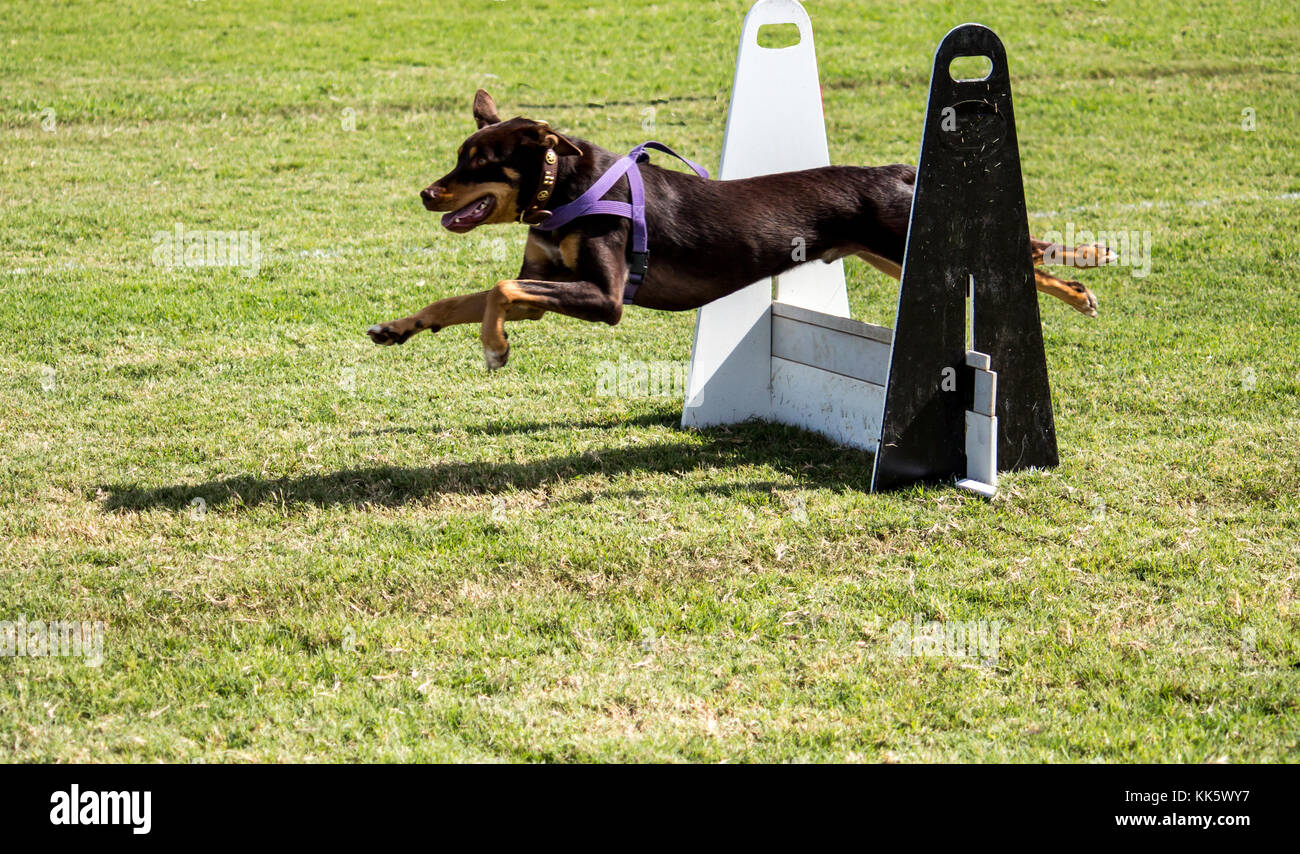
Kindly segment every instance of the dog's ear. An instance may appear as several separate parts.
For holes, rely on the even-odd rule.
[[[473,104],[473,114],[479,129],[492,124],[498,124],[501,120],[494,101],[489,93],[482,89],[477,89]]]
[[[533,130],[536,144],[546,148],[553,148],[559,156],[579,156],[583,154],[582,149],[565,136],[552,129],[546,121],[536,121]]]

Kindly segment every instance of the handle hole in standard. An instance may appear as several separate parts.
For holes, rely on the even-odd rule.
[[[992,61],[989,56],[959,56],[952,59],[948,68],[950,76],[955,82],[975,82],[985,80],[992,74]]]
[[[795,23],[784,23],[782,24],[767,24],[760,27],[757,33],[757,42],[759,46],[768,49],[778,49],[796,46],[800,43],[801,39],[799,28]]]

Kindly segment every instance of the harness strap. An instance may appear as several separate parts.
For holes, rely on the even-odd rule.
[[[637,163],[649,161],[648,148],[666,153],[682,161],[701,177],[709,178],[708,171],[659,142],[647,140],[619,160],[576,200],[559,207],[535,227],[548,231],[561,227],[582,216],[602,214],[618,216],[632,220],[632,240],[629,257],[629,273],[623,297],[624,304],[632,304],[636,291],[647,273],[649,256],[644,186]],[[603,200],[604,196],[625,173],[628,181],[631,203]]]

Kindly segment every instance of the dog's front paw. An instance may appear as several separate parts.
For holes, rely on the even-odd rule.
[[[509,358],[510,348],[508,342],[504,350],[497,351],[484,346],[483,350],[486,367],[490,371],[495,371],[505,366]]]
[[[400,331],[392,324],[378,324],[370,327],[365,331],[375,344],[384,346],[401,345],[413,335],[415,330]]]

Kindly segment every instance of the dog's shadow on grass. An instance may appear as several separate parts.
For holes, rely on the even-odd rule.
[[[244,475],[198,483],[153,487],[136,484],[103,484],[98,488],[106,512],[159,509],[188,510],[200,497],[207,507],[310,504],[321,506],[399,506],[424,497],[446,494],[485,495],[534,489],[542,485],[595,475],[614,477],[627,474],[680,475],[703,469],[732,469],[749,465],[766,465],[805,486],[824,486],[869,491],[872,455],[841,447],[801,431],[770,424],[747,424],[729,428],[680,434],[680,440],[640,444],[624,444],[524,462],[451,461],[422,466],[379,466],[351,468],[329,473],[275,478]],[[700,485],[701,492],[770,491],[778,485],[770,479],[750,482]],[[564,424],[489,425],[480,430],[484,433],[536,432],[564,428]],[[618,494],[643,494],[641,486],[633,486],[631,492],[621,487]],[[648,423],[667,424],[665,417],[648,415]],[[587,427],[609,427],[609,422],[593,423]],[[602,496],[595,491],[587,496],[594,501]]]

